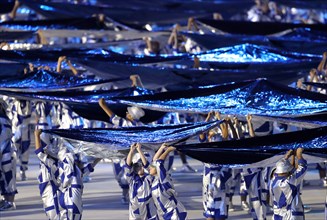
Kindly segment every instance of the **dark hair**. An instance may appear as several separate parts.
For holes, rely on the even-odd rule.
[[[132,164],[132,168],[133,172],[138,173],[138,172],[143,166],[142,162],[140,161],[137,162]]]

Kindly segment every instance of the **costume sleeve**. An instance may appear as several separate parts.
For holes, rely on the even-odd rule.
[[[116,115],[114,115],[110,118],[110,122],[115,125],[121,127],[122,127],[123,123],[124,123],[124,119]]]
[[[164,160],[156,160],[156,164],[157,172],[159,183],[163,186],[166,191],[171,192],[173,193],[171,194],[175,194],[175,191],[173,187],[171,178],[164,165]]]
[[[132,169],[132,166],[130,166],[126,163],[126,159],[125,162],[125,163],[123,167],[125,175],[126,175],[126,179],[128,183],[131,183],[132,179],[132,177],[134,173]]]
[[[52,158],[47,155],[44,150],[45,149],[47,145],[44,145],[39,148],[40,149],[35,150],[35,152],[37,156],[41,162],[42,163],[48,167],[51,168],[53,166],[58,166],[54,164],[56,163],[55,159]]]
[[[295,172],[295,177],[297,185],[298,184],[300,184],[300,183],[304,178],[305,174],[307,170],[307,161],[303,159],[300,159],[298,162],[298,167]]]
[[[60,160],[59,165],[59,172],[60,178],[62,185],[63,188],[67,188],[68,187],[72,184],[72,180],[75,175],[76,177],[76,173],[74,173],[79,171],[75,169],[75,162],[73,154],[69,152],[66,149],[66,152]]]

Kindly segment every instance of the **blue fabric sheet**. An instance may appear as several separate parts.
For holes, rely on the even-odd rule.
[[[147,109],[170,112],[194,112],[207,113],[211,111],[218,111],[224,114],[238,115],[255,114],[273,116],[288,116],[292,117],[304,115],[308,115],[320,112],[327,111],[327,96],[325,95],[284,86],[277,83],[262,79],[246,81],[236,83],[231,83],[188,90],[162,93],[158,93],[151,95],[132,97],[123,97],[119,98],[119,102],[124,104],[133,105]]]

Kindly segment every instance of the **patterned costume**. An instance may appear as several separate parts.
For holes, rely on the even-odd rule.
[[[14,195],[17,193],[16,186],[16,165],[15,150],[13,145],[12,147],[12,143],[11,140],[12,136],[11,125],[8,118],[7,119],[6,115],[1,115],[0,118],[0,126],[1,130],[0,137],[0,189],[1,195]]]
[[[44,209],[46,214],[49,219],[54,220],[60,219],[59,194],[58,190],[59,188],[60,182],[58,178],[59,174],[58,163],[58,159],[53,157],[49,156],[46,151],[46,145],[42,144],[42,147],[38,148],[35,152],[40,160],[40,171],[38,177],[39,187],[40,193],[42,200]]]
[[[298,168],[293,171],[291,175],[287,177],[283,176],[278,176],[276,173],[271,181],[270,189],[273,200],[273,206],[274,212],[273,219],[278,220],[276,219],[291,220],[303,220],[304,218],[303,206],[302,201],[300,195],[300,186],[306,172],[307,168],[307,161],[301,158],[298,162]]]
[[[129,211],[129,220],[142,220],[146,219],[151,220],[155,220],[159,219],[157,215],[157,211],[151,194],[151,185],[154,178],[150,175],[146,174],[141,177],[132,170],[132,166],[129,166],[125,163],[124,169],[126,174],[127,180],[129,184],[129,190],[130,188],[129,197],[130,204]],[[148,167],[149,163],[148,162],[144,168]]]
[[[210,164],[206,163],[204,164],[203,183],[203,196],[204,216],[207,218],[228,218],[229,190],[229,184],[232,180],[232,176],[231,169],[227,168],[224,168],[220,165]]]
[[[28,150],[30,146],[30,141],[29,128],[28,126],[30,122],[31,112],[31,104],[29,101],[21,100],[15,100],[12,107],[12,131],[14,135],[12,140],[15,147],[17,149],[18,157],[21,163],[20,168],[21,171],[24,171],[28,169],[29,152]]]
[[[89,164],[81,163],[77,155],[70,153],[66,148],[62,147],[57,154],[51,153],[50,146],[43,143],[39,149],[35,151],[40,161],[40,173],[38,178],[40,191],[46,214],[51,219],[69,219],[74,220],[82,218],[82,200],[83,186],[82,175],[93,171],[93,166]],[[58,158],[54,157],[58,154]],[[84,164],[84,168],[80,165]]]
[[[164,166],[164,160],[158,160],[154,163],[156,164],[157,174],[154,179],[152,185],[152,196],[158,211],[159,216],[166,220],[181,220],[186,219],[187,213],[182,203],[177,200],[176,196],[176,192],[171,179],[167,172],[166,168]]]
[[[268,187],[269,173],[269,168],[251,168],[244,170],[244,179],[249,197],[252,205],[251,212],[253,219],[266,219],[267,205],[267,198],[269,191]]]

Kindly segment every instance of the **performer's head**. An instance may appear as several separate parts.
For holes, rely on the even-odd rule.
[[[284,159],[284,158],[280,160],[276,163],[276,168],[275,173],[279,175],[280,176],[288,176],[292,170],[293,168],[293,167],[289,161],[288,159]]]
[[[134,107],[129,107],[127,108],[126,117],[127,119],[132,121],[134,120],[138,120],[142,117],[143,117],[145,113],[141,108],[133,106]]]
[[[153,161],[153,163],[151,163],[149,167],[150,167],[150,171],[149,169],[150,172],[150,175],[154,176],[157,175],[157,170],[156,165]]]

